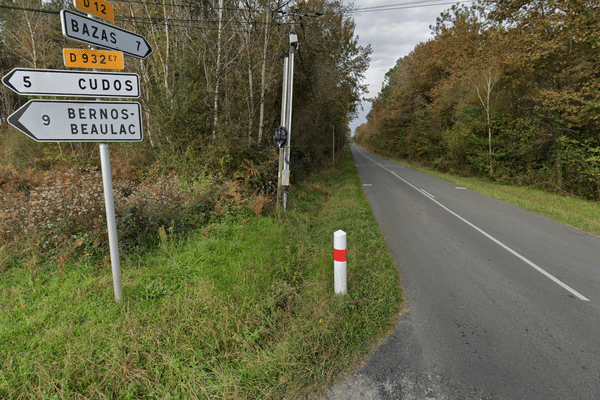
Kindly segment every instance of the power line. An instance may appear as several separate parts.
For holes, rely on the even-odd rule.
[[[115,21],[126,22],[145,25],[164,25],[166,20],[168,25],[177,26],[185,26],[185,24],[218,24],[217,20],[180,19],[176,18],[152,17],[138,17],[123,16],[115,18]],[[8,9],[16,11],[23,11],[28,12],[53,14],[58,15],[61,11],[56,11],[41,9],[37,9],[4,5],[0,4],[0,8]],[[267,23],[261,21],[228,20],[227,23],[233,23],[253,25],[263,25]],[[281,23],[275,21],[270,23],[270,25],[277,25]],[[236,9],[239,11],[243,11],[243,9]],[[235,9],[228,9],[231,10],[237,10]]]
[[[150,2],[139,0],[121,0],[122,3],[126,3],[139,4],[162,7],[183,8],[188,8],[196,10],[199,9],[213,10],[236,11],[246,11],[250,10],[251,11],[256,10],[252,8],[232,8],[226,7],[220,8],[218,7],[206,6],[198,4],[162,4],[154,2]]]
[[[378,6],[351,8],[346,12],[357,14],[367,12],[377,12],[401,9],[417,8],[434,6],[447,5],[461,3],[472,3],[476,1],[458,1],[438,2],[441,0],[423,0],[417,1],[391,4]],[[260,10],[256,8],[221,8],[226,11],[255,11],[262,12],[269,11],[278,13],[283,15],[302,16],[322,16],[330,13],[318,12],[282,11],[277,9],[273,10],[267,9]],[[124,3],[130,3],[164,7],[176,7],[198,9],[219,10],[219,7],[211,7],[194,5],[172,4],[160,4],[139,0],[123,0]],[[59,14],[59,11],[54,11],[42,9],[35,9],[4,5],[0,5],[0,8],[10,9],[20,11],[37,12],[53,14]]]
[[[358,14],[370,12],[380,12],[403,9],[409,9],[465,3],[473,3],[476,1],[454,1],[440,2],[440,0],[422,0],[416,1],[399,3],[377,6],[352,8],[345,12],[352,14]],[[115,17],[117,21],[130,22],[140,24],[155,25],[159,24],[164,25],[165,18],[133,17],[127,16]],[[210,20],[180,19],[167,18],[167,24],[175,26],[185,26],[182,24],[197,24],[199,23],[212,24],[218,23],[218,21]],[[198,7],[198,5],[159,4],[138,0],[122,0],[126,3],[144,4],[156,6],[160,6],[196,8],[219,10],[215,7]],[[0,5],[1,8],[19,11],[53,14],[59,14],[59,11],[55,11],[43,9],[36,9],[4,5]],[[314,12],[287,11],[269,10],[283,15],[302,16],[320,16],[327,15],[330,13]],[[247,8],[223,8],[223,10],[230,11],[258,11],[257,9]],[[242,24],[265,24],[265,22],[259,21],[233,21]],[[282,23],[274,21],[269,24],[276,25]],[[173,24],[175,21],[177,25]]]
[[[388,7],[407,6],[428,6],[429,4],[427,3],[432,3],[441,1],[439,0],[417,0],[419,1],[406,2],[375,6],[365,7],[360,7],[356,8],[356,10],[367,11],[381,9],[383,8],[387,9]]]
[[[141,1],[127,0],[123,1],[124,2],[150,5],[164,7],[162,6],[173,7],[182,7],[198,9],[217,10],[221,9],[227,11],[259,11],[251,8],[230,8],[208,7],[205,6],[201,7],[194,5],[190,6],[186,5],[166,4],[166,5],[159,4]],[[55,11],[43,9],[37,9],[21,7],[5,5],[0,4],[0,8],[11,9],[11,10],[33,12],[55,14],[59,14],[61,11]],[[269,11],[274,12],[278,12],[278,10],[263,10],[259,12]]]
[[[36,9],[19,7],[4,5],[0,4],[0,8],[11,9],[11,10],[22,11],[35,12],[53,14],[59,14],[59,11],[54,11],[42,9]]]
[[[202,24],[215,24],[219,22],[215,20],[178,19],[174,18],[135,17],[123,16],[125,17],[116,17],[115,21],[126,22],[143,25],[164,25],[166,20],[167,25],[177,27],[185,27],[191,24],[197,25]],[[21,11],[37,13],[44,13],[57,15],[61,13],[58,11],[11,6],[4,5],[0,5],[0,8],[8,9],[17,11]],[[252,21],[230,20],[226,23],[234,23],[244,25],[244,24],[253,25],[263,25],[267,23],[260,21]],[[271,22],[270,25],[277,25],[277,22]],[[237,30],[230,30],[236,32],[244,32]],[[214,29],[209,27],[203,27],[207,29]]]
[[[168,18],[160,17],[116,17],[115,21],[136,23],[143,24],[149,24],[164,25],[166,23],[170,25],[175,23],[180,24],[198,24],[202,23],[211,24],[215,24],[219,22],[218,20],[183,19],[167,17]],[[267,22],[250,20],[240,20],[228,19],[223,23],[236,23],[244,25],[265,25]],[[276,22],[271,22],[270,25],[274,25],[279,24]]]
[[[422,0],[418,1],[399,3],[378,6],[366,7],[361,7],[355,8],[350,10],[349,13],[356,14],[364,13],[369,12],[378,12],[394,10],[405,9],[428,7],[437,6],[458,4],[463,3],[474,3],[474,0],[470,1],[454,1],[440,2],[440,0]]]

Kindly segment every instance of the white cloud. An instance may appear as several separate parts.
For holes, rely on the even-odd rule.
[[[429,40],[432,36],[429,26],[436,24],[436,18],[445,10],[449,9],[451,4],[443,5],[360,13],[353,18],[356,24],[355,34],[359,39],[359,44],[363,46],[370,44],[373,50],[369,69],[365,73],[365,82],[368,86],[369,93],[365,97],[374,98],[380,92],[385,74],[395,65],[397,60],[409,54],[420,43]],[[389,0],[359,0],[354,4],[354,8],[364,8],[392,4]],[[366,123],[366,116],[370,109],[370,103],[364,102],[365,111],[359,112],[358,118],[350,124],[352,132],[359,125]]]

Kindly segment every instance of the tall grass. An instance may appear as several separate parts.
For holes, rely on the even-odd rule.
[[[262,217],[244,213],[245,219],[232,219],[203,227],[181,239],[169,228],[159,231],[160,245],[155,250],[128,255],[122,263],[124,301],[114,302],[110,267],[92,260],[66,261],[64,265],[25,263],[2,271],[0,286],[0,398],[13,399],[97,399],[296,398],[308,395],[349,369],[367,353],[373,343],[390,329],[401,305],[401,292],[395,268],[362,191],[349,153],[340,169],[325,172],[292,191],[288,214]],[[333,295],[333,232],[341,228],[348,233],[348,296]]]

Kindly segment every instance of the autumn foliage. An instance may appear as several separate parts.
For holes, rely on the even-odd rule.
[[[377,148],[390,150],[396,155],[443,169],[466,174],[489,176],[493,179],[515,184],[530,184],[572,195],[598,200],[600,196],[600,82],[600,6],[593,2],[578,0],[541,2],[521,0],[497,1],[485,0],[474,6],[454,6],[440,16],[432,28],[433,38],[417,46],[410,55],[398,60],[397,65],[388,72],[383,90],[374,101],[368,124],[358,132],[357,140]]]
[[[176,0],[165,2],[135,1],[115,2],[115,25],[146,37],[154,51],[145,61],[126,56],[124,71],[139,74],[144,140],[140,143],[110,145],[114,190],[121,252],[143,251],[159,242],[161,234],[183,235],[195,226],[201,228],[218,218],[243,218],[246,212],[258,216],[274,204],[279,156],[270,139],[280,122],[284,57],[289,50],[288,35],[293,29],[298,36],[295,63],[291,150],[291,180],[294,185],[331,161],[332,145],[341,150],[349,132],[347,125],[362,92],[360,81],[368,65],[370,48],[357,45],[353,23],[344,4],[328,0],[289,3],[284,1],[236,2],[229,0],[194,3]],[[106,254],[106,227],[98,145],[86,143],[37,143],[7,124],[7,118],[29,100],[0,85],[0,254],[6,254],[2,265],[12,265],[26,257],[65,260],[73,255]],[[74,6],[60,1],[15,0],[0,6],[0,77],[17,68],[63,69],[62,48],[85,46],[62,37],[59,10]]]

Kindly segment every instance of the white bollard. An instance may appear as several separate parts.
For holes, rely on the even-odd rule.
[[[335,294],[340,294],[345,295],[347,291],[347,263],[346,259],[347,237],[346,232],[339,230],[334,233],[334,286]]]

